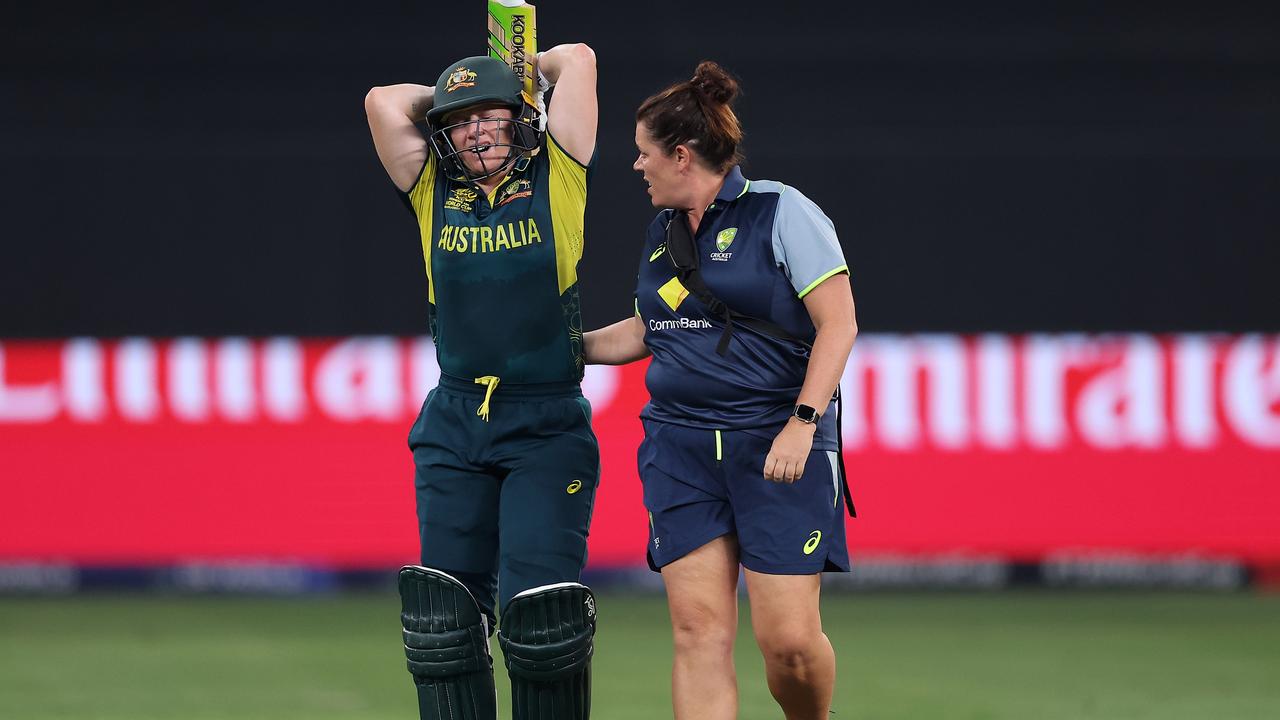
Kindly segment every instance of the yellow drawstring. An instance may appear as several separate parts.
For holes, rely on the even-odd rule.
[[[477,410],[477,415],[487,422],[489,420],[490,408],[490,400],[492,395],[501,380],[498,376],[484,376],[473,379],[475,383],[485,385],[486,389],[484,400]]]

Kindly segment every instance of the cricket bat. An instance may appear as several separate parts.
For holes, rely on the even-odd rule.
[[[538,106],[538,89],[536,59],[537,51],[535,6],[521,0],[487,0],[488,16],[488,54],[506,63],[522,81],[522,92],[527,103],[534,108]]]

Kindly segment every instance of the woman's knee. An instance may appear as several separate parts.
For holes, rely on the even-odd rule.
[[[736,631],[736,617],[726,617],[724,613],[716,611],[704,605],[694,604],[684,604],[683,608],[672,607],[672,624],[674,648],[677,653],[689,653],[731,655]]]
[[[818,661],[823,638],[821,631],[814,631],[806,628],[785,627],[757,633],[757,641],[767,666],[773,669],[796,672],[813,665]]]

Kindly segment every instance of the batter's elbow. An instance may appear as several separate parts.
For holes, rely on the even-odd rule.
[[[596,64],[596,56],[594,50],[584,42],[571,45],[569,55],[572,61],[579,64],[589,65],[593,68]]]
[[[378,106],[384,88],[379,86],[375,86],[368,91],[364,100],[364,107],[367,114],[372,114]]]

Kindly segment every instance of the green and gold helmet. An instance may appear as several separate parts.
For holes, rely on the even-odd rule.
[[[535,151],[539,145],[537,110],[526,103],[523,96],[521,82],[513,71],[500,60],[485,56],[476,56],[462,59],[450,65],[440,76],[435,88],[434,105],[426,115],[426,121],[431,131],[430,142],[441,161],[446,174],[453,179],[474,181],[490,177],[508,168],[512,162]],[[466,122],[446,124],[446,117],[457,111],[479,105],[496,105],[512,109],[514,120],[497,121],[509,123],[510,142],[494,144],[508,148],[506,159],[496,167],[477,171],[468,167],[460,158],[461,153],[468,152],[472,148],[455,148],[450,137],[450,131]]]

